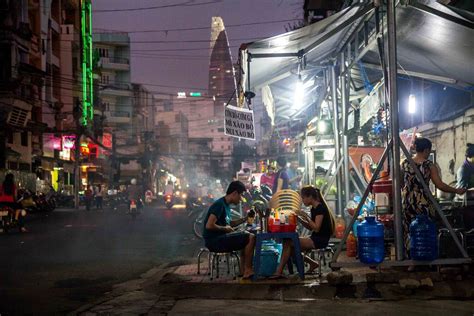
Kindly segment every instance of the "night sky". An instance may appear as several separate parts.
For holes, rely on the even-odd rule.
[[[210,25],[212,16],[221,16],[224,21],[232,51],[232,59],[236,62],[239,44],[284,33],[289,21],[254,25],[244,25],[250,23],[298,19],[302,17],[303,0],[134,0],[93,0],[93,24],[94,32],[98,32],[102,29],[130,32],[131,48],[132,82],[145,83],[151,91],[174,93],[178,91],[188,91],[207,88],[208,81]],[[188,29],[190,28],[204,28],[206,29],[173,31],[171,29]],[[142,32],[145,30],[171,30],[156,32]],[[146,10],[128,10],[138,8],[150,8]],[[174,41],[165,43],[156,43],[156,41]],[[126,11],[107,11],[122,9]],[[162,8],[151,9],[158,6]]]

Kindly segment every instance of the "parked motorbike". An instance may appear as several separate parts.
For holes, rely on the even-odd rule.
[[[56,197],[56,203],[58,207],[73,208],[74,208],[75,204],[74,203],[74,197],[73,195],[57,194]]]
[[[117,210],[123,206],[129,207],[129,202],[128,198],[125,194],[114,189],[112,190],[113,189],[109,190],[105,199],[104,202],[106,208],[116,211]]]
[[[11,229],[16,228],[17,228],[21,231],[21,226],[19,225],[20,217],[25,217],[27,212],[23,209],[19,210],[15,210],[12,208],[8,206],[0,206],[0,230],[5,233],[8,233]]]
[[[24,209],[28,212],[32,213],[33,212],[38,212],[39,210],[37,205],[34,199],[34,196],[31,191],[30,191],[26,189],[22,189],[18,191],[19,202],[23,209]]]
[[[55,209],[57,206],[57,193],[52,187],[49,192],[44,195],[44,198],[49,207],[49,208],[51,211]]]

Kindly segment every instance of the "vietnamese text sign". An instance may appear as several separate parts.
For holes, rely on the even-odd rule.
[[[229,105],[230,106],[225,107],[225,135],[241,138],[255,140],[254,121],[254,114],[252,110],[245,109]]]

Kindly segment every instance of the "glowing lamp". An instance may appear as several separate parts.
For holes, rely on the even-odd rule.
[[[304,88],[303,83],[301,80],[301,78],[299,78],[297,82],[295,87],[294,102],[294,107],[297,109],[302,107],[304,98]]]
[[[415,114],[416,112],[416,99],[415,95],[411,94],[409,95],[408,104],[408,113],[411,114]]]

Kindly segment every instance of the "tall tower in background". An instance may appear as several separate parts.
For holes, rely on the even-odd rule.
[[[211,50],[209,73],[209,81],[208,92],[210,96],[215,96],[217,103],[215,104],[220,104],[229,100],[236,88],[235,73],[226,32],[225,29],[224,23],[221,17],[212,17],[210,46]]]

